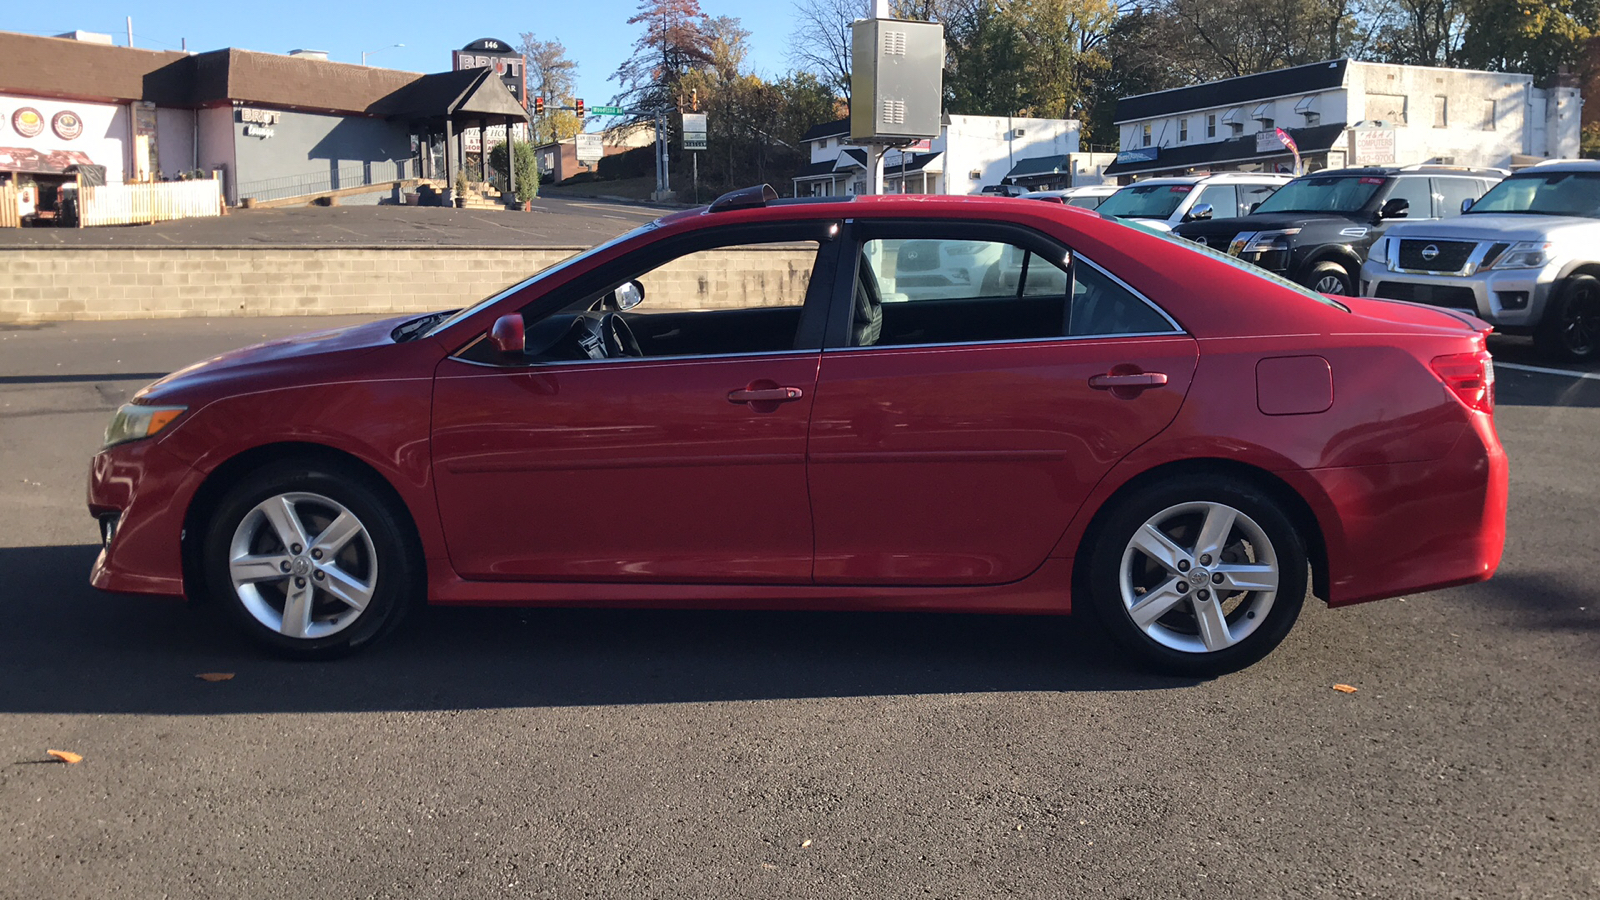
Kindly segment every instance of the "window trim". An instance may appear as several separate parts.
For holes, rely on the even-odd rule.
[[[963,221],[916,219],[848,219],[842,237],[829,325],[821,351],[825,354],[846,351],[892,351],[913,349],[966,348],[1073,341],[1184,336],[1189,335],[1161,305],[1111,271],[1050,236],[1021,225],[991,221]],[[863,260],[864,245],[867,240],[920,239],[1004,242],[1047,258],[1056,252],[1068,259],[1069,288],[1077,280],[1073,268],[1082,263],[1103,275],[1160,316],[1170,327],[1171,331],[1083,335],[1060,335],[1031,338],[917,344],[850,346],[849,326],[852,321],[856,273]]]

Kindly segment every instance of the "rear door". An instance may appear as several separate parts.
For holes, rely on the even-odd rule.
[[[860,223],[853,229],[854,267],[843,256],[841,283],[820,368],[808,455],[819,584],[988,584],[1019,580],[1042,564],[1090,490],[1116,461],[1170,424],[1184,398],[1196,361],[1196,343],[1157,308],[1107,272],[1036,233],[1000,224]]]

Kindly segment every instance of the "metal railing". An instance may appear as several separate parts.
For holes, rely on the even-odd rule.
[[[271,201],[340,190],[385,184],[418,177],[414,159],[379,161],[344,164],[334,168],[324,168],[319,171],[243,182],[238,185],[239,200]]]

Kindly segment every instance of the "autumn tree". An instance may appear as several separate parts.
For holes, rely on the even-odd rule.
[[[708,67],[713,60],[712,35],[707,17],[696,0],[642,0],[637,12],[626,21],[628,25],[644,25],[644,33],[635,41],[632,56],[620,65],[610,79],[619,83],[620,90],[612,104],[643,111],[636,119],[648,119],[657,114],[664,115],[678,108],[680,82],[688,73]]]
[[[1460,54],[1461,62],[1468,67],[1528,74],[1540,79],[1554,75],[1563,66],[1576,67],[1582,56],[1584,43],[1600,30],[1600,0],[1470,0]]]
[[[531,97],[542,97],[547,105],[545,115],[532,118],[532,136],[534,145],[569,139],[582,130],[582,123],[574,113],[557,107],[572,106],[575,99],[575,80],[577,64],[568,57],[564,45],[558,40],[541,41],[532,33],[522,33],[519,49],[526,58],[530,113],[533,106]]]

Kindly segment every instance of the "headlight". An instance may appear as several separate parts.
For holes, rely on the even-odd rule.
[[[153,436],[162,431],[187,410],[185,406],[149,406],[129,403],[122,406],[118,409],[106,431],[104,448]]]
[[[1301,228],[1282,229],[1259,232],[1247,242],[1242,252],[1251,253],[1274,251],[1285,251],[1289,249],[1289,238],[1299,233]]]
[[[1490,265],[1484,268],[1509,269],[1541,268],[1549,262],[1551,257],[1550,250],[1552,244],[1544,242],[1519,242],[1514,244]]]
[[[1385,237],[1378,240],[1372,247],[1368,255],[1368,260],[1375,263],[1384,264],[1388,263],[1389,238]]]

